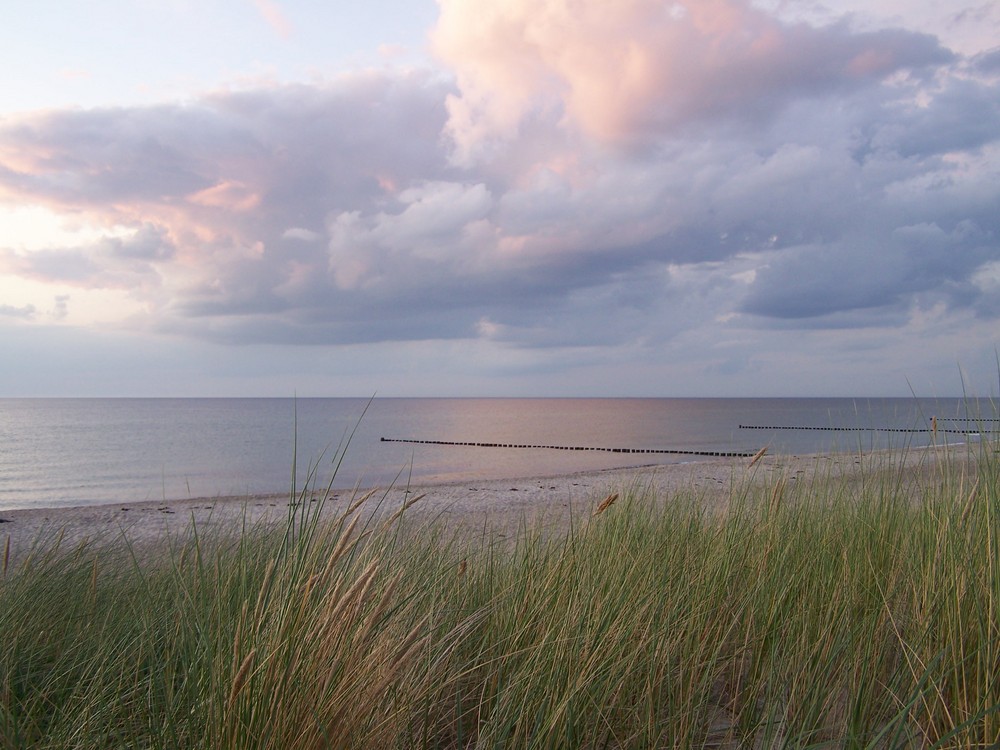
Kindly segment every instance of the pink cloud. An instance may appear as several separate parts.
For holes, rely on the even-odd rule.
[[[188,196],[190,202],[206,207],[219,208],[235,212],[248,212],[260,206],[260,196],[249,187],[238,181],[224,180],[209,188],[197,192]]]
[[[640,143],[709,117],[753,115],[772,111],[773,105],[796,96],[818,94],[882,77],[902,67],[943,60],[944,52],[931,38],[898,32],[854,33],[843,25],[818,28],[803,24],[788,25],[743,0],[678,0],[670,5],[658,0],[584,0],[570,5],[560,0],[440,0],[441,16],[431,40],[438,55],[455,69],[460,95],[449,98],[449,134],[455,142],[458,158],[468,160],[489,141],[511,139],[530,118],[550,118],[601,142],[619,144]]]
[[[293,31],[293,27],[280,6],[272,0],[254,0],[254,5],[263,18],[268,24],[281,38],[286,39],[292,35]]]
[[[855,56],[847,65],[847,70],[853,75],[860,77],[876,75],[881,71],[891,69],[893,61],[891,51],[884,50],[866,49]]]
[[[70,81],[86,79],[90,79],[92,75],[90,71],[85,69],[69,68],[64,68],[59,71],[60,78]]]

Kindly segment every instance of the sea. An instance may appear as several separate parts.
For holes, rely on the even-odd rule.
[[[771,453],[786,454],[919,448],[935,442],[960,442],[992,436],[998,428],[996,401],[961,398],[554,398],[125,398],[49,399],[0,399],[0,510],[297,492],[307,485],[340,489],[414,483],[451,482],[558,475],[584,471],[706,460],[721,454],[752,454],[766,446]]]

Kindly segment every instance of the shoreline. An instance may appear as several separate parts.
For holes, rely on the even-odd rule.
[[[231,496],[0,511],[0,545],[7,549],[10,565],[23,557],[37,544],[58,535],[65,550],[84,545],[113,543],[125,538],[132,543],[153,542],[189,533],[193,524],[201,533],[242,524],[276,523],[287,519],[303,499],[322,505],[324,516],[332,517],[366,492],[374,493],[368,504],[382,513],[393,513],[409,500],[422,496],[406,513],[412,518],[442,522],[449,527],[467,525],[509,530],[519,523],[540,518],[557,525],[589,511],[610,493],[625,491],[632,487],[649,490],[660,499],[685,491],[707,505],[724,507],[734,487],[747,483],[809,480],[815,478],[848,479],[859,477],[865,469],[920,469],[918,476],[947,456],[972,454],[963,446],[950,445],[907,450],[903,455],[891,450],[865,453],[829,453],[794,455],[765,454],[754,463],[748,458],[720,458],[682,463],[655,464],[555,475],[505,479],[473,480],[368,489],[327,491],[324,486],[291,498],[290,493]]]

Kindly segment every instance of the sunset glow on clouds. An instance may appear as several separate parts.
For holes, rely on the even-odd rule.
[[[680,135],[704,121],[766,119],[792,100],[859,88],[901,71],[947,62],[952,56],[932,38],[889,30],[857,34],[844,25],[817,28],[804,24],[788,25],[747,3],[722,0],[701,1],[625,0],[615,3],[520,0],[482,5],[464,0],[442,0],[442,16],[433,37],[440,56],[454,68],[461,94],[449,98],[449,131],[461,153],[475,148],[483,139],[511,137],[526,118],[554,119],[590,138],[610,144],[650,144],[665,136]]]
[[[269,40],[254,63],[275,73],[233,86],[193,85],[184,97],[123,96],[118,104],[37,106],[0,112],[0,342],[9,354],[0,379],[0,395],[290,395],[407,395],[907,395],[907,380],[934,396],[956,392],[960,367],[985,396],[996,390],[996,351],[1000,338],[1000,50],[981,41],[1000,37],[1000,11],[970,4],[941,19],[934,8],[914,8],[915,26],[890,2],[866,15],[841,16],[815,5],[635,0],[439,0],[428,25],[409,34],[427,48],[400,61],[306,73],[318,10],[307,2],[245,2],[239,24]],[[323,17],[331,29],[357,23],[374,49],[397,43],[374,20]],[[198,64],[217,64],[194,37],[192,59],[176,60],[177,76],[198,82]],[[121,33],[135,35],[139,18],[121,18]],[[82,71],[98,53],[80,42]]]

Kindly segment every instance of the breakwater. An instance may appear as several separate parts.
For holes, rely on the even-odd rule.
[[[712,457],[753,457],[756,453],[744,452],[717,451],[665,448],[634,448],[550,445],[532,444],[434,440],[430,439],[390,438],[381,437],[381,442],[404,443],[450,446],[460,446],[490,448],[526,449],[573,451],[592,451],[625,454],[661,454],[707,456]]]

